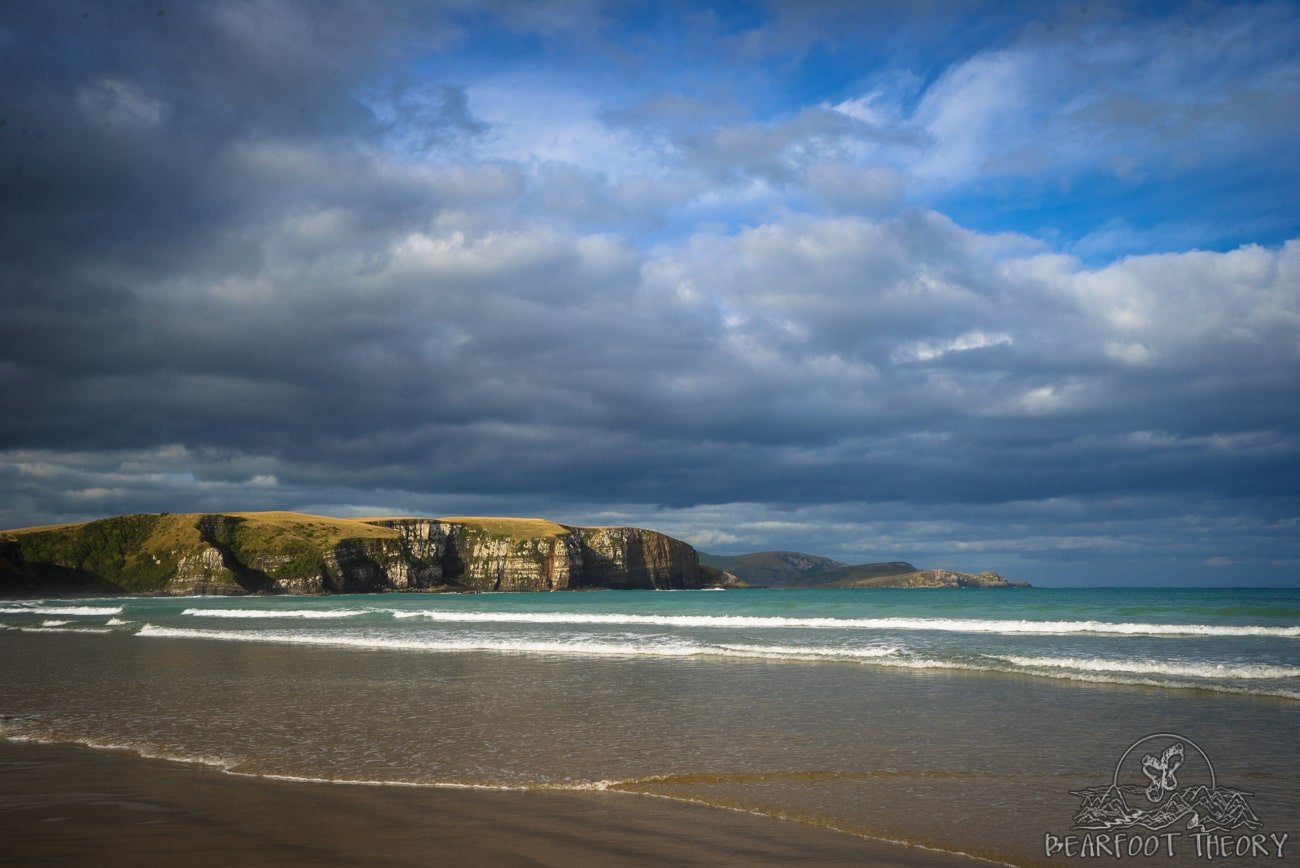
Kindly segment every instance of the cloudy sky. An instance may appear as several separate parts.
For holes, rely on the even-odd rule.
[[[1300,6],[1294,3],[868,3],[456,2],[412,3],[40,1],[5,3],[0,26],[0,527],[132,512],[286,508],[335,514],[511,514],[656,527],[718,554],[786,547],[858,562],[887,559],[1001,573],[1043,584],[1300,584]]]

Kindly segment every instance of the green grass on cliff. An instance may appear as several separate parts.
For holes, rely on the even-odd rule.
[[[359,521],[286,512],[245,512],[241,513],[146,514],[122,516],[79,524],[41,526],[0,532],[18,545],[23,559],[42,581],[66,585],[102,580],[126,592],[162,591],[177,571],[179,562],[200,550],[211,541],[231,551],[243,564],[267,564],[267,573],[276,578],[303,578],[318,572],[323,553],[346,539],[392,539],[401,536],[396,530]]]
[[[442,522],[461,524],[471,529],[478,530],[494,537],[508,539],[515,542],[541,538],[554,538],[570,533],[568,528],[548,520],[529,518],[487,517],[443,517],[435,520]]]
[[[345,519],[288,512],[237,512],[224,514],[245,520],[240,526],[248,535],[250,540],[269,547],[286,540],[300,541],[323,549],[336,545],[343,540],[363,538],[394,539],[401,536],[397,530],[353,519]]]
[[[66,584],[79,576],[96,577],[126,591],[147,591],[161,588],[175,571],[178,561],[202,543],[193,516],[160,514],[122,516],[80,524],[27,528],[4,532],[4,536],[16,541],[23,558],[40,578]]]

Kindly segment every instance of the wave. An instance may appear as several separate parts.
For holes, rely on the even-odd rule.
[[[879,665],[901,668],[932,669],[948,669],[1015,674],[1089,683],[1128,686],[1154,687],[1168,689],[1190,689],[1220,693],[1277,698],[1300,701],[1300,691],[1281,688],[1247,687],[1230,684],[1203,681],[1199,682],[1137,677],[1127,674],[1116,674],[1055,669],[1009,669],[1003,666],[940,660],[911,659],[885,662]]]
[[[110,628],[104,627],[71,627],[49,626],[42,626],[38,627],[19,627],[14,629],[27,633],[74,633],[97,634],[105,634],[113,632]]]
[[[480,612],[437,610],[395,611],[395,618],[423,618],[434,621],[462,623],[518,623],[636,625],[734,629],[761,628],[906,630],[974,633],[1058,635],[1084,633],[1130,635],[1300,637],[1300,626],[1276,627],[1271,626],[1134,623],[1095,621],[1049,621],[891,617],[877,618],[852,618],[715,615],[652,615],[564,612]]]
[[[1277,679],[1300,678],[1300,667],[1268,665],[1263,664],[1237,665],[1214,663],[1202,663],[1188,664],[1169,661],[1124,661],[1095,658],[1053,657],[1027,657],[1011,655],[996,655],[997,659],[1004,660],[1017,666],[1068,669],[1087,672],[1112,672],[1136,674],[1165,675],[1196,678],[1255,679]]]
[[[166,627],[146,624],[135,635],[146,637],[190,638],[397,650],[452,652],[487,652],[573,656],[636,657],[696,657],[711,656],[768,659],[822,659],[835,658],[848,660],[884,657],[899,651],[897,647],[874,647],[839,649],[824,649],[790,646],[708,645],[686,641],[645,643],[598,640],[524,640],[488,638],[426,639],[357,635],[208,630]]]
[[[1025,658],[991,657],[963,660],[909,656],[899,647],[817,648],[808,646],[703,644],[686,641],[666,642],[622,642],[598,640],[521,640],[496,638],[428,639],[397,638],[369,635],[330,635],[303,633],[206,630],[165,627],[146,624],[136,635],[144,637],[187,638],[361,648],[365,649],[446,652],[480,652],[550,656],[671,658],[739,658],[757,660],[852,662],[885,668],[919,670],[953,670],[1023,675],[1093,683],[1201,690],[1300,700],[1300,690],[1246,687],[1218,682],[1134,677],[1143,674],[1177,677],[1180,673],[1155,670],[1093,671],[1041,664],[1017,664],[1015,660],[1055,660],[1060,663],[1071,658]],[[1218,675],[1231,678],[1230,671]]]
[[[120,614],[123,610],[121,606],[112,608],[104,607],[70,606],[65,607],[33,605],[29,606],[0,608],[0,614],[30,614],[84,616],[106,616]]]
[[[109,619],[106,623],[107,626],[125,626],[134,622],[113,617]]]
[[[64,620],[49,619],[42,621],[40,626],[45,627],[55,627],[64,626],[72,623],[70,620]]]
[[[365,609],[329,610],[287,610],[265,609],[221,609],[189,608],[182,611],[183,616],[240,619],[335,619],[353,617],[376,611]]]

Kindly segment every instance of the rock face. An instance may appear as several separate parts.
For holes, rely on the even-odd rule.
[[[702,587],[696,552],[688,544],[653,531],[635,528],[583,528],[556,526],[561,532],[543,536],[517,538],[491,533],[475,526],[443,521],[415,520],[388,520],[375,523],[398,530],[405,545],[424,562],[438,565],[434,583],[468,589],[499,591],[546,591],[586,588],[662,589]]]
[[[130,591],[179,595],[272,593],[315,594],[426,590],[537,591],[591,588],[655,589],[696,588],[713,583],[700,571],[696,551],[685,543],[653,531],[624,527],[592,528],[570,527],[539,520],[485,519],[378,519],[359,521],[280,513],[128,516],[75,526],[19,532],[0,540],[0,594],[39,594],[57,581],[61,590]]]
[[[700,587],[697,552],[687,544],[658,533],[632,528],[579,528],[582,569],[580,580],[583,585],[596,587],[678,589]]]
[[[516,536],[496,534],[478,527],[446,521],[396,520],[377,523],[397,529],[406,543],[430,562],[437,565],[440,583],[465,589],[495,591],[521,591],[564,590],[572,586],[572,578],[581,571],[581,562],[571,535]]]
[[[240,584],[231,570],[227,568],[221,551],[211,545],[207,545],[193,554],[179,560],[175,577],[168,583],[167,592],[175,595],[230,594],[248,594],[249,589]]]

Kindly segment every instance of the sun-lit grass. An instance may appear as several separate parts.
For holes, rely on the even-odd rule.
[[[366,538],[393,539],[401,536],[395,529],[372,524],[356,519],[347,519],[280,511],[266,512],[235,512],[222,514],[247,520],[244,532],[260,530],[259,536],[269,540],[286,535],[295,536],[315,546],[332,546],[345,539]]]
[[[77,526],[80,523],[63,523],[59,524],[54,524],[24,527],[12,529],[0,530],[0,535],[8,536],[12,537],[27,534],[51,531]]]
[[[499,517],[459,517],[439,517],[437,521],[464,525],[468,527],[481,530],[493,536],[502,537],[517,541],[540,538],[552,538],[564,535],[569,532],[566,527],[545,519]]]
[[[177,572],[179,562],[203,550],[211,541],[225,547],[250,567],[267,569],[275,578],[309,576],[318,572],[323,554],[346,539],[399,539],[399,531],[359,521],[287,512],[144,514],[120,516],[84,523],[42,526],[3,532],[22,547],[23,558],[47,571],[59,570],[99,576],[128,591],[157,591]]]

